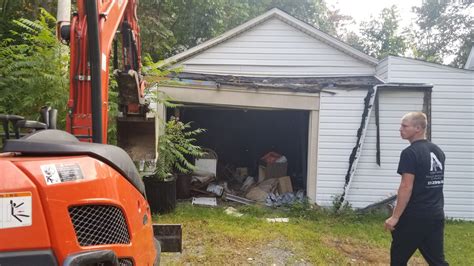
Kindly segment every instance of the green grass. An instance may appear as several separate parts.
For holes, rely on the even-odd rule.
[[[234,217],[224,213],[225,207],[218,207],[214,208],[193,206],[188,203],[179,203],[175,212],[157,217],[153,220],[159,223],[180,223],[183,227],[183,254],[163,254],[163,265],[174,264],[270,264],[276,262],[280,264],[292,264],[307,262],[318,265],[325,264],[358,264],[362,263],[375,264],[387,264],[389,260],[390,235],[383,230],[383,223],[386,217],[381,214],[356,215],[350,212],[340,215],[336,215],[327,211],[315,210],[308,210],[303,205],[284,210],[253,206],[246,206],[236,207],[244,215],[240,217]],[[474,265],[474,248],[472,239],[474,235],[474,222],[447,221],[445,233],[445,250],[448,262],[453,265]],[[290,217],[290,223],[268,223],[265,218],[276,217]],[[418,263],[423,262],[422,256],[417,253],[411,263]]]

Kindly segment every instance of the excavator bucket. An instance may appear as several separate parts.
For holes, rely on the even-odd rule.
[[[119,93],[119,100],[120,104],[127,106],[127,105],[132,104],[141,105],[145,104],[144,95],[143,96],[142,85],[140,81],[140,75],[136,71],[132,70],[125,71],[121,71],[115,70],[114,74],[118,83]]]
[[[126,151],[132,159],[132,160],[136,162],[141,160],[145,160],[151,157],[154,158],[156,150],[155,145],[155,118],[129,117],[117,119],[117,145]]]
[[[155,118],[147,118],[149,102],[145,99],[144,90],[144,83],[140,81],[140,76],[135,70],[122,71],[116,70],[114,73],[118,83],[119,93],[119,107],[123,116],[117,119],[117,145],[122,148],[129,154],[133,161],[146,160],[155,156]]]
[[[154,237],[158,240],[161,246],[161,252],[182,252],[182,228],[180,224],[153,224]]]

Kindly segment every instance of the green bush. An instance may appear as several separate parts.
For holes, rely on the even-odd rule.
[[[187,155],[196,158],[203,156],[204,153],[201,147],[194,144],[196,140],[194,137],[204,132],[206,130],[200,128],[192,130],[190,123],[184,123],[173,117],[169,121],[165,123],[165,133],[159,137],[158,146],[159,152],[153,177],[163,180],[169,177],[174,173],[188,173],[194,169],[194,165],[188,160]]]
[[[68,47],[61,44],[55,37],[55,18],[42,8],[38,20],[32,21],[24,18],[11,21],[15,28],[10,31],[14,38],[5,38],[0,41],[0,113],[23,115],[29,119],[38,119],[40,107],[47,105],[58,109],[58,126],[64,128],[66,112],[66,106],[68,95]]]

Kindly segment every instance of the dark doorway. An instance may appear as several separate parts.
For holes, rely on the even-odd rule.
[[[177,110],[167,110],[168,115],[178,115],[183,122],[193,121],[193,128],[204,128],[208,131],[198,138],[198,144],[216,151],[218,155],[218,174],[220,168],[228,166],[237,167],[247,167],[250,175],[256,177],[258,173],[258,159],[272,150],[287,157],[288,163],[288,174],[292,179],[294,189],[306,189],[308,143],[308,130],[309,112],[296,110],[266,110],[197,105],[185,105]]]

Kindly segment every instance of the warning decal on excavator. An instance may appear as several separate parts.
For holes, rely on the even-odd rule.
[[[81,169],[79,164],[75,163],[65,163],[61,164],[55,164],[41,165],[41,168],[46,184],[50,185],[53,184],[84,179],[84,176]]]
[[[73,181],[81,179],[85,179],[79,164],[77,163],[65,163],[63,164],[56,164],[56,167],[60,177],[61,181],[62,182]]]
[[[30,226],[32,225],[32,196],[31,192],[15,192],[11,193],[0,193],[0,229],[7,228]]]
[[[58,172],[55,165],[53,164],[49,164],[47,165],[42,165],[40,166],[44,177],[47,185],[48,184],[49,185],[57,183],[61,183],[61,180]]]

